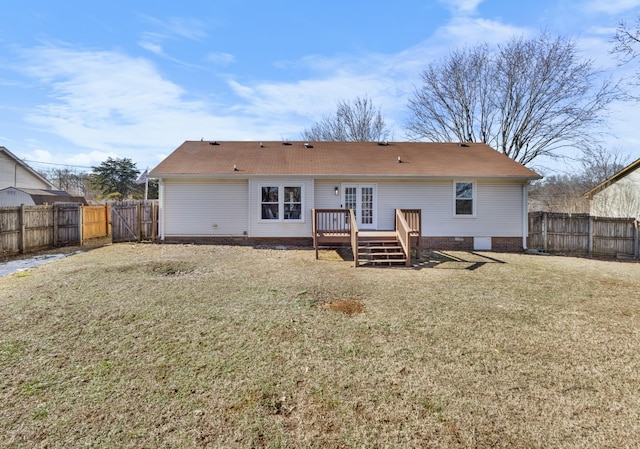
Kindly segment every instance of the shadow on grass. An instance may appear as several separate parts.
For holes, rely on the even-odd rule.
[[[426,269],[456,269],[472,271],[476,270],[487,264],[504,264],[504,261],[491,256],[473,251],[457,251],[453,252],[439,251],[430,251],[422,254],[420,258],[414,260],[411,267],[404,267],[400,265],[392,265],[391,268],[405,268],[417,270]],[[321,250],[320,260],[337,260],[353,262],[354,258],[351,248],[346,246],[330,250]],[[363,264],[362,267],[388,268],[388,265],[381,264],[377,265],[367,264]]]

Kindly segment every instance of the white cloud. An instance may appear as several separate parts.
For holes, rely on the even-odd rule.
[[[605,13],[611,15],[620,15],[640,6],[640,0],[589,0],[585,5],[585,9],[590,12],[601,13]]]
[[[210,52],[206,57],[207,60],[212,63],[218,65],[227,65],[233,63],[236,59],[234,55],[228,53],[222,52]]]
[[[477,12],[478,6],[485,0],[438,0],[450,9],[456,14],[472,14]]]

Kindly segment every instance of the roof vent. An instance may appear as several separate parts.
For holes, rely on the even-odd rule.
[[[234,164],[233,169],[234,173],[235,172],[239,171],[237,167],[238,166]]]
[[[263,142],[260,142],[260,148],[263,148],[264,146]]]
[[[398,163],[402,163],[404,161],[402,161],[400,156],[398,156],[397,161]]]
[[[285,142],[282,142],[282,145],[288,146],[292,145],[292,143],[287,141],[283,141]]]
[[[216,141],[212,141],[208,143],[211,145],[221,145]]]
[[[306,143],[304,144],[305,148],[313,148],[313,144],[312,146],[310,143]]]
[[[388,141],[379,141],[378,144],[380,146],[387,146],[389,145]]]
[[[464,147],[468,147],[470,146],[466,143],[462,142],[458,144],[460,145],[458,146]]]

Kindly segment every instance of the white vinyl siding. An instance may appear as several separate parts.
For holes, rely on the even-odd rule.
[[[590,204],[590,214],[594,216],[613,217],[634,217],[640,220],[640,169],[637,169],[594,195]]]
[[[0,191],[0,207],[12,207],[19,206],[23,204],[29,206],[31,205],[36,205],[31,196],[26,193],[16,189],[12,188],[8,188]]]
[[[243,236],[248,230],[248,180],[186,180],[164,179],[164,231],[166,236]]]
[[[512,237],[521,237],[523,228],[523,206],[522,183],[518,181],[484,180],[475,180],[475,218],[466,220],[454,219],[454,191],[451,179],[422,181],[418,180],[392,181],[378,179],[365,182],[377,184],[377,230],[390,230],[394,228],[395,208],[422,209],[423,236],[434,236],[485,237],[489,236]],[[319,180],[315,182],[316,208],[341,208],[341,197],[334,194],[334,188],[341,183],[336,180]]]
[[[51,186],[41,180],[26,169],[3,153],[0,153],[0,189],[11,187],[38,189],[51,189]]]

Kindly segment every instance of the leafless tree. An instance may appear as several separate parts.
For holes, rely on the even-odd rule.
[[[80,196],[86,196],[90,193],[90,188],[88,184],[88,174],[77,170],[64,167],[66,168],[53,168],[44,172],[45,177],[57,187],[55,188]]]
[[[626,63],[631,61],[639,56],[640,40],[640,15],[636,19],[635,24],[631,27],[625,20],[621,20],[618,24],[614,38],[614,47],[612,52],[621,58],[621,62]]]
[[[602,78],[602,74],[594,69],[591,60],[579,60],[575,44],[566,38],[542,35],[533,39],[515,38],[495,49],[483,45],[451,52],[446,58],[428,65],[421,74],[422,83],[409,101],[410,116],[407,126],[408,135],[417,140],[483,142],[497,149],[509,157],[525,165],[542,156],[558,158],[563,147],[587,148],[594,143],[596,130],[604,123],[603,117],[607,107],[619,94],[618,85]]]
[[[335,115],[328,115],[308,129],[304,130],[301,136],[303,140],[312,141],[353,141],[357,142],[376,141],[381,141],[387,138],[389,131],[379,109],[375,107],[370,99],[366,97],[357,97],[351,101],[342,100],[338,103]]]
[[[622,150],[618,148],[609,150],[601,146],[597,146],[584,149],[580,162],[582,166],[582,179],[588,190],[589,189],[606,180],[625,167],[629,161],[629,157],[623,154]]]

